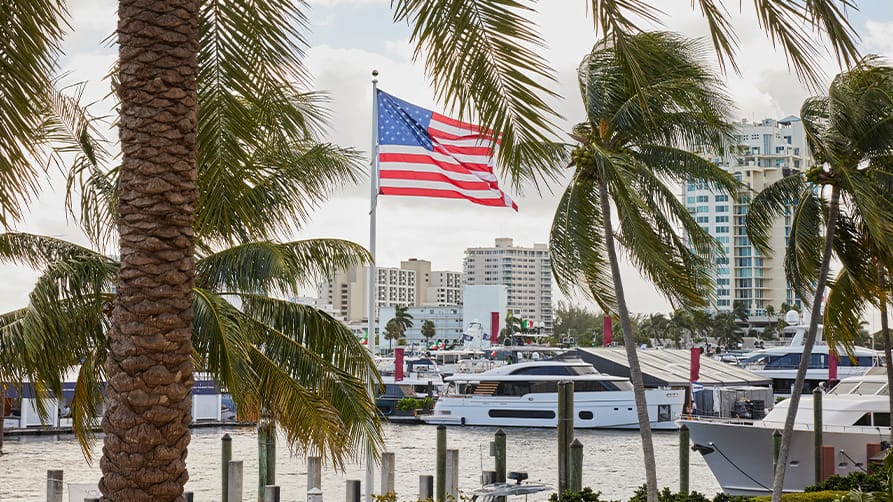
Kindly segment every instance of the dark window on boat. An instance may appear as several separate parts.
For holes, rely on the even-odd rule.
[[[565,366],[533,366],[531,367],[520,368],[510,373],[513,375],[519,375],[523,374],[532,375],[558,375],[563,376],[572,374],[568,370],[569,368]]]
[[[874,420],[874,424],[872,425],[878,426],[890,427],[890,413],[877,412],[873,414]]]
[[[558,390],[556,381],[534,381],[530,383],[530,392],[535,393],[556,393]]]
[[[529,382],[500,382],[497,387],[496,392],[492,395],[501,396],[522,396],[530,393],[531,387]]]
[[[855,358],[856,360],[856,366],[873,366],[873,361],[871,356],[860,356]],[[838,359],[838,366],[853,366],[853,363],[848,356],[841,354]]]
[[[671,405],[658,405],[658,422],[664,422],[672,420],[671,413]]]
[[[579,412],[579,418],[583,420],[589,420],[593,419],[594,415],[591,411],[583,411]]]
[[[501,409],[492,409],[487,412],[491,418],[512,418],[535,419],[555,419],[555,412],[550,410],[523,410]]]
[[[580,381],[574,382],[574,392],[592,392],[615,391],[627,391],[632,390],[632,384],[625,381]]]
[[[871,413],[869,412],[870,413],[866,413],[856,421],[853,425],[860,426],[870,426],[871,424]]]

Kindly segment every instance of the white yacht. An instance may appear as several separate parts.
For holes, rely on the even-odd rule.
[[[434,424],[539,427],[556,427],[557,421],[558,382],[569,380],[574,382],[574,419],[576,428],[617,428],[632,429],[639,428],[632,386],[628,379],[601,374],[590,364],[576,358],[532,361],[510,364],[476,374],[458,374],[446,378],[447,388],[437,401],[433,414],[424,417],[425,422]],[[652,429],[673,429],[677,427],[674,421],[683,411],[684,389],[648,389],[646,393]]]
[[[738,359],[738,364],[746,369],[772,379],[774,394],[789,397],[803,352],[803,343],[808,327],[807,323],[801,322],[799,313],[792,311],[786,314],[785,319],[789,325],[784,331],[792,334],[790,345],[770,347],[752,352]],[[841,345],[837,350],[837,380],[860,375],[881,364],[882,356],[878,351],[863,347],[855,347],[852,354],[848,356]],[[822,382],[829,382],[830,348],[822,338],[822,326],[819,325],[815,344],[811,354],[803,392],[810,393]]]
[[[689,429],[693,449],[700,452],[725,493],[733,495],[764,495],[771,492],[773,465],[773,432],[782,430],[788,410],[788,399],[776,405],[762,420],[707,419],[695,418],[681,420]],[[842,476],[867,469],[869,455],[867,445],[877,445],[890,439],[890,409],[885,368],[876,368],[861,376],[847,378],[822,397],[823,444],[834,447],[834,473]],[[813,397],[804,395],[799,403],[785,476],[784,491],[802,491],[806,486],[815,485]]]

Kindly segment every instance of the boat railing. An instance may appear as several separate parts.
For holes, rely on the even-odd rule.
[[[693,422],[706,422],[722,424],[739,425],[754,425],[758,423],[765,428],[772,429],[776,429],[780,431],[784,428],[784,423],[780,421],[772,421],[758,420],[743,418],[687,415],[680,418],[680,423]],[[861,433],[878,434],[884,437],[888,437],[890,433],[889,427],[884,427],[848,425],[823,424],[822,432]],[[815,431],[814,424],[801,422],[795,422],[795,430],[806,431]]]

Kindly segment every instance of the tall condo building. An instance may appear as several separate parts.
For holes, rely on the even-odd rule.
[[[507,289],[507,308],[514,316],[533,321],[539,326],[543,326],[543,333],[551,334],[553,327],[551,268],[549,250],[547,244],[536,244],[531,248],[514,246],[512,238],[496,238],[494,247],[478,247],[466,249],[464,263],[465,283],[471,285],[505,285]]]
[[[744,194],[736,201],[723,194],[714,193],[708,186],[694,183],[684,183],[682,189],[682,200],[697,222],[718,240],[725,252],[725,257],[716,259],[716,310],[729,312],[736,302],[743,302],[751,316],[766,315],[765,306],[772,305],[777,311],[782,303],[792,305],[801,303],[785,280],[783,261],[791,223],[790,209],[776,221],[771,230],[770,245],[774,253],[770,256],[763,256],[748,240],[745,229],[745,220],[752,195]],[[704,154],[757,193],[764,188],[790,174],[808,169],[812,163],[802,123],[798,117],[791,116],[778,120],[768,119],[755,123],[743,120],[737,124],[735,143],[724,156]]]
[[[430,261],[414,259],[401,262],[401,268],[387,267],[377,267],[376,296],[376,313],[382,307],[405,306],[444,306],[461,304],[462,296],[461,288],[462,284],[461,273],[446,271],[432,271]],[[333,310],[349,322],[357,322],[367,319],[368,301],[368,267],[353,266],[346,270],[336,271],[328,281],[322,283],[319,288],[319,297],[333,306]]]

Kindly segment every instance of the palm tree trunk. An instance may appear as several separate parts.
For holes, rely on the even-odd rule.
[[[796,376],[782,435],[776,471],[773,484],[772,502],[780,502],[784,483],[785,472],[793,431],[794,422],[804,384],[809,361],[816,339],[824,288],[827,282],[830,265],[834,235],[834,229],[839,212],[839,204],[840,188],[835,185],[832,189],[831,197],[826,225],[826,233],[821,265],[811,310],[810,323],[804,343],[804,347]]]
[[[123,157],[120,170],[118,218],[120,264],[107,363],[107,408],[102,424],[105,435],[101,467],[103,475],[99,485],[105,501],[181,501],[188,476],[186,468],[187,447],[190,440],[192,369],[192,291],[195,271],[193,223],[196,201],[196,134],[197,112],[196,79],[198,40],[198,0],[121,0],[118,7],[120,138]]]
[[[893,388],[893,356],[893,342],[890,335],[887,304],[888,300],[885,267],[882,265],[878,265],[878,278],[880,290],[879,307],[881,326],[881,330],[884,346],[884,352],[886,364],[886,370],[888,381],[888,388]],[[888,392],[890,409],[893,410],[893,393]],[[891,442],[893,442],[893,428],[891,428]]]
[[[643,377],[637,354],[637,350],[628,309],[625,299],[619,265],[615,248],[611,218],[610,201],[606,181],[600,181],[599,186],[605,243],[608,255],[615,292],[618,313],[621,321],[621,327],[630,370],[630,379],[633,385],[646,474],[647,502],[657,502],[657,485],[656,464],[649,416],[645,393]]]

